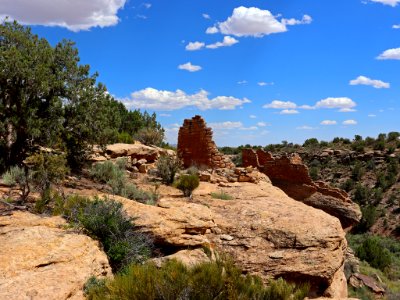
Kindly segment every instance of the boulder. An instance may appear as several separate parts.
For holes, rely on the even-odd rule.
[[[0,299],[55,299],[84,299],[82,288],[90,276],[102,277],[111,275],[111,270],[105,253],[100,250],[98,242],[84,235],[64,230],[66,223],[61,217],[42,217],[26,212],[19,212],[15,211],[12,215],[0,217],[0,243],[1,247],[0,254]]]
[[[111,158],[115,158],[129,156],[133,159],[141,160],[139,159],[145,159],[149,162],[154,162],[160,155],[159,148],[147,146],[139,143],[129,144],[118,143],[116,144],[108,145],[106,148],[106,152]]]
[[[315,182],[310,178],[308,167],[302,161],[298,154],[286,155],[273,157],[269,152],[268,156],[263,150],[243,149],[243,158],[244,167],[251,165],[258,168],[261,172],[267,175],[274,185],[280,188],[289,196],[296,200],[301,201],[311,206],[322,210],[338,218],[345,229],[350,228],[361,220],[361,211],[359,207],[356,203],[352,202],[349,196],[345,191],[335,188],[329,186],[323,182]]]
[[[236,183],[228,188],[201,181],[199,188],[195,190],[190,201],[185,198],[167,197],[160,199],[157,207],[145,205],[116,196],[113,197],[122,203],[129,216],[136,217],[135,222],[144,231],[154,236],[157,247],[168,249],[169,253],[174,250],[201,248],[204,244],[218,252],[229,253],[244,272],[260,276],[266,281],[271,278],[282,277],[289,280],[310,282],[312,286],[312,294],[317,296],[326,295],[332,297],[346,296],[346,281],[343,272],[343,264],[347,245],[344,232],[338,219],[293,199],[267,181],[263,181],[258,184],[248,183]],[[231,195],[234,200],[226,201],[212,198],[209,193],[215,189]]]

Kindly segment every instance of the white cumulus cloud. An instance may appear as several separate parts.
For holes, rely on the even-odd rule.
[[[168,111],[180,109],[187,107],[195,107],[201,110],[217,109],[220,110],[232,110],[243,105],[243,104],[252,102],[246,98],[240,99],[230,96],[218,96],[210,99],[208,91],[202,90],[194,94],[188,94],[181,90],[172,91],[158,90],[150,87],[145,89],[134,92],[131,94],[130,98],[119,100],[122,102],[129,108],[157,110]]]
[[[8,16],[12,19],[16,20],[23,24],[32,25],[57,26],[63,27],[73,31],[88,30],[93,27],[106,27],[118,24],[119,19],[117,15],[118,11],[124,7],[126,0],[56,0],[1,0],[0,3],[0,18],[3,19]]]
[[[241,37],[246,36],[260,37],[275,33],[279,33],[287,31],[286,25],[290,25],[307,24],[311,23],[312,19],[311,17],[307,15],[303,16],[302,20],[286,19],[279,20],[268,10],[263,10],[256,7],[248,7],[241,6],[234,9],[232,15],[228,19],[223,22],[220,22],[214,26],[207,29],[206,33],[213,33],[220,32],[223,34],[229,34]]]
[[[254,119],[256,119],[258,117],[254,115],[250,115],[249,118]]]
[[[285,101],[275,100],[270,103],[263,106],[263,108],[281,109],[294,109],[298,106],[293,102],[289,101]]]
[[[337,123],[336,121],[332,120],[325,120],[320,123],[322,125],[336,125]]]
[[[394,48],[386,50],[377,57],[378,60],[400,60],[400,48]]]
[[[258,121],[257,126],[261,127],[265,127],[269,125],[268,123],[264,122],[259,122]]]
[[[209,34],[215,34],[219,32],[218,28],[215,26],[211,26],[213,27],[209,27],[206,29],[206,33]]]
[[[196,41],[197,42],[189,42],[187,46],[184,48],[189,51],[194,51],[199,50],[205,46],[205,43]]]
[[[206,48],[211,49],[216,49],[222,47],[228,47],[233,45],[239,42],[239,41],[232,37],[228,36],[224,36],[223,41],[221,42],[215,42],[217,43],[207,45]]]
[[[393,7],[398,6],[396,5],[400,3],[400,0],[370,0],[373,2],[380,3],[386,5],[392,6]]]
[[[353,109],[356,105],[356,104],[352,99],[345,97],[339,97],[337,98],[331,97],[324,99],[317,102],[315,106],[317,108],[338,109],[342,110],[342,112],[349,109]]]
[[[209,14],[203,13],[202,15],[204,19],[210,19],[211,18]]]
[[[364,85],[371,86],[378,89],[385,88],[390,88],[390,83],[387,83],[380,80],[372,79],[369,78],[365,76],[360,76],[355,79],[350,81],[349,85]]]
[[[184,70],[191,72],[196,72],[201,70],[203,68],[200,66],[196,65],[192,65],[191,62],[187,62],[189,63],[182,64],[177,67],[179,68],[177,69]]]
[[[357,121],[353,120],[346,120],[341,123],[344,125],[357,125]]]
[[[400,29],[400,24],[396,24],[391,27],[394,29]]]

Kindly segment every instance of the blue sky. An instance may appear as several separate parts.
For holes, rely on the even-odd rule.
[[[1,0],[0,5],[0,16],[7,16],[33,26],[33,31],[54,44],[64,38],[75,40],[83,64],[91,64],[91,70],[100,72],[99,80],[107,86],[109,92],[131,109],[138,108],[156,112],[159,120],[166,129],[168,142],[175,144],[178,129],[184,120],[200,113],[214,130],[214,138],[219,146],[247,144],[266,145],[284,140],[301,143],[307,138],[316,137],[321,140],[330,140],[336,136],[353,138],[355,134],[374,136],[381,132],[400,131],[398,115],[400,108],[400,0],[272,0],[268,1],[154,0],[143,1],[129,0]]]

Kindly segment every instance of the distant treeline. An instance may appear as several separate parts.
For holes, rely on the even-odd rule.
[[[265,146],[248,144],[235,147],[231,147],[227,146],[218,148],[221,152],[227,155],[236,155],[241,153],[242,149],[247,148],[258,149],[262,149],[266,151],[277,152],[294,152],[302,148],[310,149],[327,148],[339,148],[350,149],[354,151],[361,152],[365,151],[368,148],[375,150],[386,150],[392,153],[396,148],[400,148],[400,132],[389,132],[388,134],[380,133],[376,138],[368,137],[364,138],[359,135],[355,135],[354,139],[336,137],[331,141],[320,141],[316,138],[308,138],[302,145],[288,142],[287,140],[277,144],[269,144]]]

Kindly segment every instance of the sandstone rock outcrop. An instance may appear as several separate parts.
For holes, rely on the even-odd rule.
[[[157,246],[168,249],[168,254],[185,249],[197,249],[205,245],[220,252],[228,252],[237,264],[246,272],[259,275],[266,280],[272,277],[281,277],[294,281],[311,281],[314,296],[324,295],[337,298],[346,296],[346,282],[342,271],[346,246],[345,234],[338,219],[318,210],[290,198],[278,188],[265,181],[256,184],[236,182],[229,187],[223,187],[203,181],[194,192],[192,200],[164,195],[157,207],[145,205],[119,197],[113,196],[116,200],[121,201],[128,214],[138,218],[134,221],[145,232],[151,233],[155,238]],[[234,199],[227,201],[214,199],[210,196],[210,192],[223,192],[228,194]]]
[[[82,287],[90,276],[107,276],[112,274],[106,255],[99,248],[98,243],[87,236],[70,232],[60,228],[66,225],[65,221],[59,217],[42,217],[26,212],[14,211],[12,215],[0,217],[0,299],[11,299],[15,300],[36,299],[56,300],[63,299],[84,299]]]
[[[204,119],[200,116],[197,115],[191,119],[185,119],[182,127],[180,127],[178,138],[178,156],[182,159],[183,163],[186,168],[194,165],[199,167],[218,168],[229,168],[234,167],[233,163],[229,159],[219,152],[212,138],[212,129],[206,126]]]
[[[348,228],[359,222],[361,218],[361,212],[359,206],[351,200],[347,193],[339,189],[330,187],[323,182],[314,182],[309,175],[308,167],[303,163],[299,155],[293,153],[291,156],[285,155],[274,157],[271,154],[260,149],[256,151],[252,149],[243,149],[242,154],[243,167],[250,166],[256,167],[269,177],[273,184],[279,187],[288,195],[296,200],[301,201],[313,207],[321,209],[330,214],[336,217],[341,221],[343,228]]]

